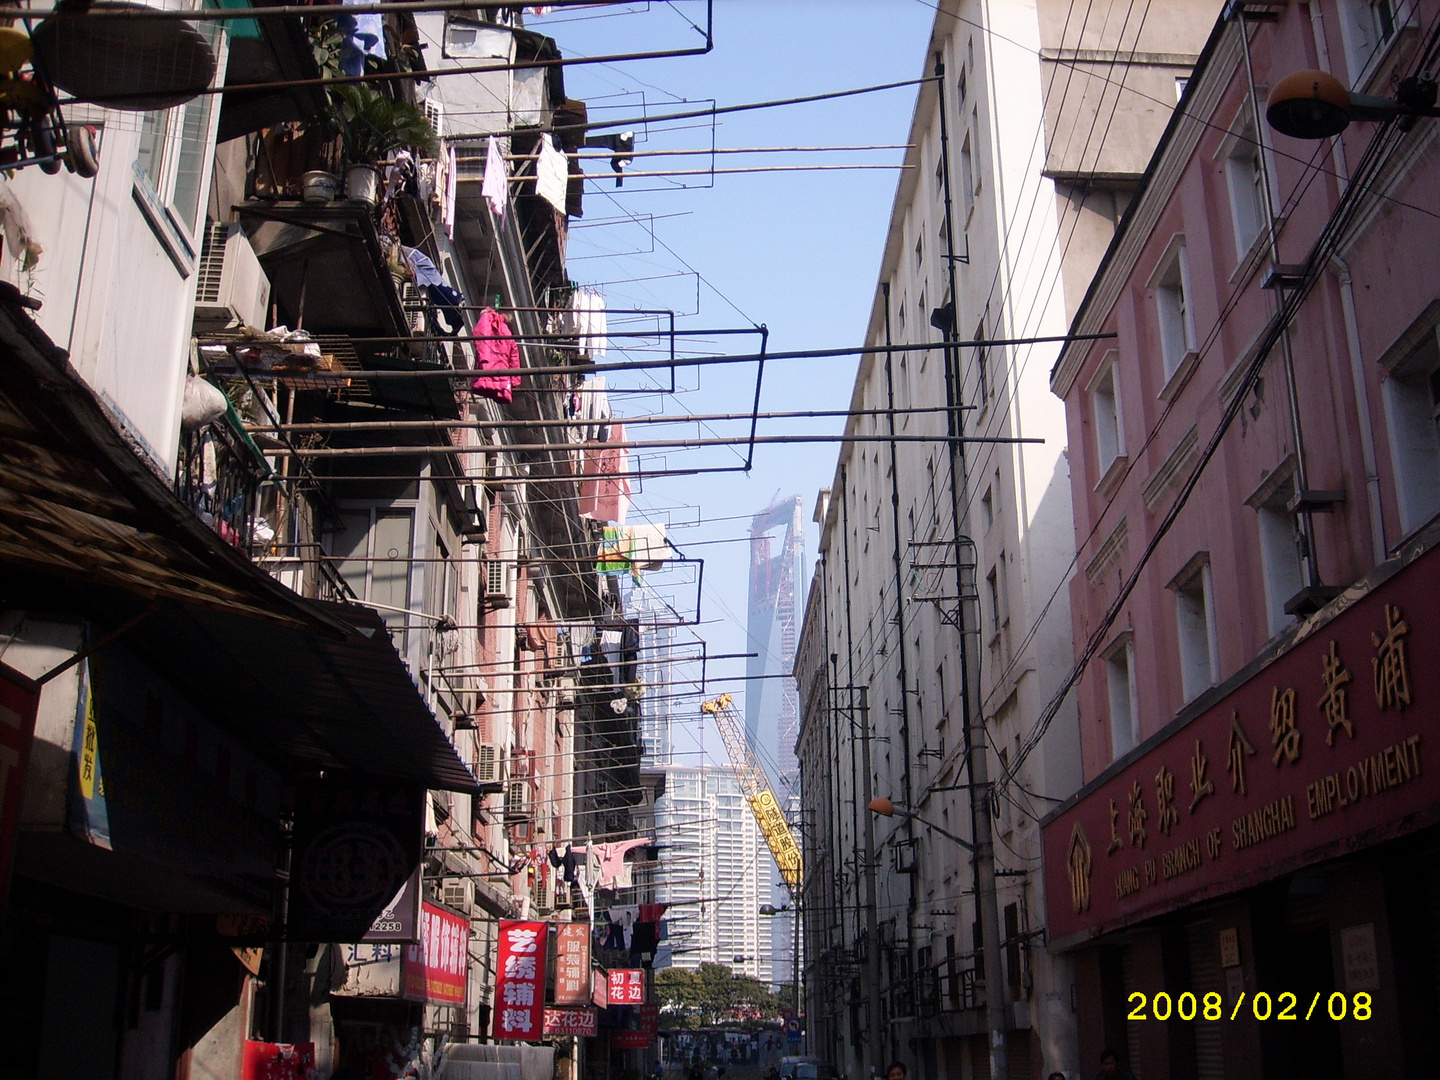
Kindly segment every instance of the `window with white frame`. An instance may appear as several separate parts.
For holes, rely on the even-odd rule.
[[[199,250],[200,219],[214,143],[219,97],[204,93],[183,105],[142,113],[139,143],[134,167],[137,196],[144,213],[181,270],[188,275]],[[226,36],[221,24],[201,23],[199,29],[208,39],[218,58],[217,71],[224,72]]]
[[[1106,355],[1089,385],[1093,416],[1098,465],[1097,477],[1104,478],[1116,460],[1126,455],[1117,379],[1118,351],[1112,349]]]
[[[1218,681],[1218,655],[1211,569],[1207,553],[1201,553],[1190,560],[1186,567],[1170,584],[1176,598],[1177,633],[1184,700],[1189,702]]]
[[[1247,124],[1227,138],[1223,148],[1224,162],[1238,259],[1244,259],[1265,228],[1267,191],[1262,145],[1251,125]]]
[[[1133,634],[1127,630],[1104,654],[1112,750],[1112,758],[1119,758],[1139,743],[1140,739],[1135,687]]]
[[[1380,56],[1402,28],[1406,26],[1413,16],[1412,5],[1408,0],[1342,0],[1340,7],[1342,32],[1352,88],[1360,90],[1362,81],[1367,80]]]
[[[1382,384],[1396,488],[1396,498],[1402,532],[1409,535],[1440,512],[1440,339],[1436,321],[1440,316],[1440,301],[1436,301],[1390,351],[1381,362],[1390,372]]]
[[[983,409],[990,397],[989,349],[984,343],[986,340],[984,319],[977,324],[974,333],[973,340],[977,343],[975,347],[975,366],[977,378],[977,392],[978,402]]]
[[[1178,234],[1172,241],[1159,263],[1148,284],[1154,291],[1163,370],[1165,377],[1169,379],[1193,351],[1195,339],[1184,238]]]

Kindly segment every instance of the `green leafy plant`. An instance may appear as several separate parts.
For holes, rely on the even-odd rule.
[[[423,156],[433,156],[438,150],[438,140],[432,125],[421,109],[407,102],[393,100],[364,85],[344,85],[331,89],[331,121],[341,138],[346,161],[351,164],[375,164],[397,149],[407,146]]]

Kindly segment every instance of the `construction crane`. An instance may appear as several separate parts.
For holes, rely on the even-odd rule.
[[[798,897],[802,876],[802,851],[763,772],[757,761],[746,737],[742,721],[734,709],[731,695],[727,693],[702,704],[702,711],[713,716],[718,726],[743,795],[748,803],[787,887],[793,897]]]

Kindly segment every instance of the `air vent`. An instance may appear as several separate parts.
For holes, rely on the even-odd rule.
[[[529,781],[522,779],[509,781],[506,785],[505,815],[506,821],[513,821],[524,820],[528,818],[529,801]]]
[[[499,747],[492,744],[480,744],[477,748],[475,774],[478,782],[484,784],[500,783],[501,779],[501,763],[502,759]]]

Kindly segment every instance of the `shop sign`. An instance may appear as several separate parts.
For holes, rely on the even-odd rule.
[[[1440,698],[1440,665],[1411,662],[1440,650],[1440,555],[1418,559],[1115,774],[1088,785],[1079,799],[1043,823],[1049,934],[1056,943],[1096,933],[1271,878],[1279,874],[1425,825],[1440,802],[1440,766],[1426,773],[1425,721]]]
[[[591,1003],[591,948],[589,924],[572,922],[556,924],[556,961],[554,1003],[563,1006],[582,1006]]]
[[[659,1033],[659,1004],[646,1004],[640,1006],[638,1010],[638,1023],[639,1029],[653,1036]]]
[[[651,1044],[654,1038],[650,1032],[642,1030],[612,1030],[611,1035],[611,1047],[621,1049],[647,1049]]]
[[[390,902],[380,913],[362,937],[364,942],[414,942],[419,935],[417,929],[420,924],[421,885],[421,869],[418,863],[414,871]]]
[[[0,664],[0,911],[4,908],[18,827],[23,783],[33,735],[40,694],[40,688],[28,678],[8,666]]]
[[[404,905],[407,884],[419,868],[423,836],[424,789],[377,778],[338,777],[306,782],[297,786],[290,900],[286,933],[291,940],[351,943],[366,940],[417,941],[420,935],[410,907]]]
[[[543,922],[502,920],[499,925],[498,977],[494,1005],[494,1038],[537,1040],[543,1029],[544,998],[548,925]]]
[[[339,949],[345,970],[345,980],[341,988],[331,991],[335,996],[393,999],[402,997],[402,957],[407,947],[401,943],[379,942],[363,942],[333,946]]]
[[[315,1046],[314,1042],[287,1044],[245,1041],[241,1076],[243,1080],[315,1080]]]
[[[636,1005],[643,1004],[645,1000],[645,985],[643,969],[615,969],[608,972],[608,991],[607,1000],[609,1005]]]
[[[425,901],[421,913],[421,941],[404,947],[404,998],[413,1001],[464,1006],[466,999],[470,935],[469,920]]]
[[[587,1007],[572,1008],[548,1007],[544,1009],[543,1024],[543,1035],[547,1037],[554,1036],[573,1036],[585,1038],[595,1037],[597,1033],[597,1015],[595,1010]]]

